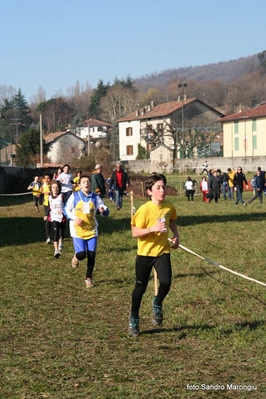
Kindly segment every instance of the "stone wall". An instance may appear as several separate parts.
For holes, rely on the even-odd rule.
[[[185,174],[193,172],[199,174],[202,170],[202,164],[206,159],[208,163],[208,169],[220,169],[225,172],[229,167],[233,170],[237,170],[237,166],[242,166],[244,172],[256,172],[258,165],[263,169],[261,170],[266,170],[266,156],[261,157],[242,157],[226,158],[222,157],[202,158],[188,158],[175,160],[174,165],[167,161],[167,168],[165,163],[155,162],[149,159],[145,160],[123,161],[125,169],[129,172],[131,171],[137,173],[150,173],[154,172],[165,173],[173,173],[171,172],[181,173]]]
[[[202,170],[202,165],[205,160],[205,158],[193,158],[179,159],[174,162],[174,166],[167,157],[161,161],[148,159],[143,160],[127,161],[122,162],[126,171],[128,172],[141,173],[146,173],[148,174],[153,172],[166,173],[172,173],[172,172],[185,174],[192,173],[200,173]],[[51,173],[56,172],[57,168],[44,168],[30,169],[11,166],[0,166],[0,194],[25,193],[29,184],[33,179],[35,175],[42,176],[47,171]],[[213,169],[218,168],[225,172],[229,167],[235,171],[238,165],[242,166],[244,172],[256,172],[258,165],[264,170],[266,170],[266,156],[261,157],[242,157],[228,158],[220,157],[206,158],[206,159],[208,163],[208,169]]]

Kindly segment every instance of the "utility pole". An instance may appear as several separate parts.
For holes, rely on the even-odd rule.
[[[43,165],[43,133],[42,118],[42,114],[40,114],[40,162],[42,168]]]
[[[187,83],[181,83],[177,86],[181,88],[182,102],[182,115],[181,113],[182,123],[181,133],[182,141],[182,158],[185,158],[185,151],[184,134],[184,88],[188,87],[187,86]]]

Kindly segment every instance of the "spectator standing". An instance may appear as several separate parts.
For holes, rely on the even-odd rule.
[[[72,259],[72,267],[77,269],[79,262],[87,257],[87,269],[85,283],[87,288],[93,287],[92,278],[92,274],[94,269],[96,254],[98,234],[98,223],[96,217],[96,210],[98,209],[103,216],[108,216],[109,210],[100,197],[96,194],[90,191],[90,178],[87,176],[81,176],[80,183],[80,191],[74,193],[69,198],[64,209],[64,213],[70,221],[69,225],[70,227],[70,234],[73,240],[74,249],[75,253]]]
[[[227,169],[228,179],[228,196],[229,200],[233,200],[234,198],[234,179],[235,171],[234,171],[230,168]]]
[[[261,168],[262,167],[258,167],[257,169],[260,173],[260,186],[263,187],[263,191],[264,191],[266,187],[265,172],[266,171],[262,171]]]
[[[72,174],[68,171],[70,171],[70,166],[67,164],[65,164],[62,168],[63,172],[60,174],[56,180],[57,180],[60,182],[61,186],[61,191],[63,195],[64,199],[64,203],[68,202],[67,201],[67,200],[72,193],[73,189],[72,184],[72,178],[73,180]]]
[[[41,182],[40,184],[38,176],[35,176],[33,181],[30,184],[27,189],[28,190],[32,190],[33,199],[34,201],[34,205],[37,212],[39,212],[39,205],[43,204],[42,203]]]
[[[123,198],[124,191],[128,188],[130,184],[130,180],[126,172],[124,171],[123,170],[121,166],[121,162],[118,161],[116,164],[116,170],[112,173],[111,178],[109,185],[109,189],[114,188],[115,192],[115,197],[117,210],[119,210],[122,208]]]
[[[102,169],[103,169],[101,164],[96,164],[95,169],[92,175],[91,176],[91,191],[97,194],[102,198],[103,198],[106,196],[106,192],[105,181],[104,177],[102,173]]]
[[[226,172],[222,172],[220,175],[220,180],[222,191],[224,201],[225,200],[227,199],[226,195],[228,192],[228,199],[229,197],[229,187],[228,183],[229,177],[227,173]]]
[[[204,177],[203,175],[202,180],[200,183],[200,190],[202,193],[202,197],[203,195],[202,200],[204,202],[209,202],[207,197],[206,196],[206,195],[208,191],[208,182],[205,176]]]
[[[189,202],[191,201],[193,204],[194,200],[194,195],[195,191],[194,187],[194,183],[190,176],[189,177],[188,175],[187,180],[184,185],[185,189],[185,192]]]
[[[236,199],[235,206],[237,206],[239,202],[244,206],[246,205],[246,203],[243,199],[242,195],[244,187],[244,183],[246,184],[246,188],[248,188],[248,183],[246,179],[246,177],[242,170],[242,167],[238,166],[237,171],[234,176],[234,190],[236,193]]]
[[[220,181],[219,179],[217,170],[213,170],[212,175],[209,180],[208,183],[209,189],[213,194],[213,199],[212,196],[209,200],[209,204],[214,198],[215,203],[218,203],[218,200],[220,196]]]

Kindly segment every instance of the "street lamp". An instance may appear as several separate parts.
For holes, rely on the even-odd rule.
[[[181,117],[182,123],[181,121],[182,126],[181,130],[182,142],[182,157],[185,158],[185,151],[184,134],[184,88],[186,88],[188,86],[187,83],[179,83],[178,86],[179,87],[181,88],[182,104],[182,112]]]

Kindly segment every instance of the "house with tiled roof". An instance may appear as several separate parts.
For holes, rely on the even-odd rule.
[[[85,121],[85,127],[80,127],[76,129],[76,133],[80,138],[84,139],[88,139],[89,136],[92,141],[98,139],[106,138],[108,134],[111,127],[111,124],[106,123],[108,122],[103,122],[99,120],[91,118],[90,118],[86,120]]]
[[[266,140],[266,101],[257,106],[240,112],[225,116],[217,120],[222,124],[223,130],[223,136],[224,144],[223,142],[224,157],[246,157],[265,156]]]
[[[84,141],[68,130],[67,131],[61,132],[50,133],[44,137],[45,142],[48,146],[47,156],[52,164],[59,164],[70,163],[74,160],[79,159],[86,151],[86,145]]]
[[[157,146],[164,144],[175,151],[175,143],[172,135],[167,132],[173,123],[177,129],[184,131],[188,124],[196,129],[201,120],[201,126],[207,127],[215,124],[218,118],[222,117],[223,114],[202,101],[195,98],[184,98],[184,100],[174,101],[159,104],[154,106],[153,102],[149,105],[135,111],[117,120],[119,127],[119,152],[121,160],[135,160],[138,154],[139,146],[144,147],[148,154]],[[186,156],[185,152],[186,148],[181,149],[179,148],[176,157],[181,158]]]

